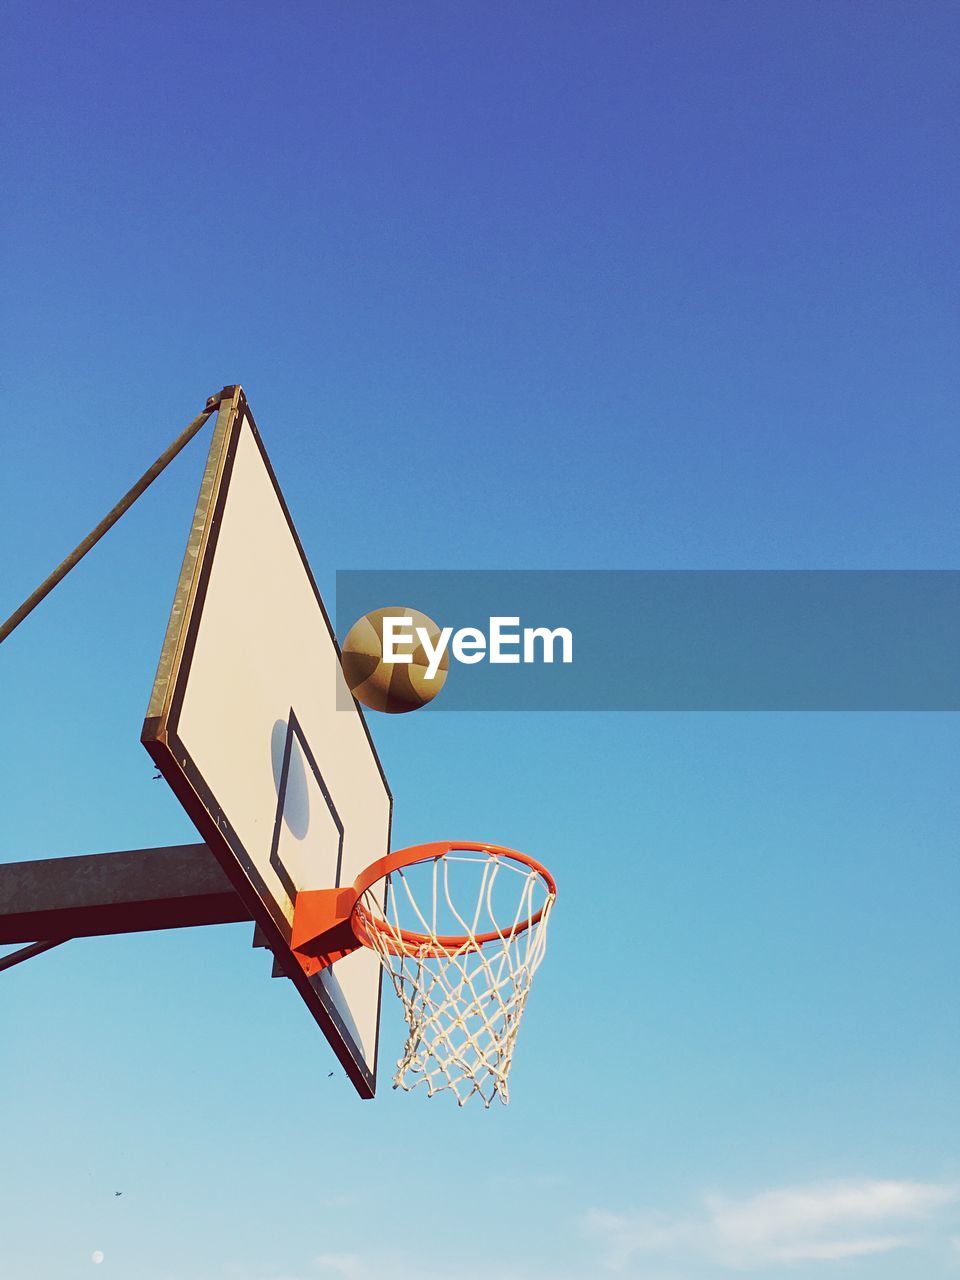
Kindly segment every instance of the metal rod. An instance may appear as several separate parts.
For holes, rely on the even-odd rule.
[[[60,939],[55,941],[37,942],[0,958],[0,972],[13,967],[35,956],[61,945],[71,939]]]
[[[210,849],[204,843],[0,864],[0,944],[28,943],[33,939],[91,936],[250,921],[251,915]]]
[[[220,392],[208,400],[204,410],[157,459],[107,515],[0,627],[0,644],[4,641],[15,629],[120,518],[203,426],[219,405],[224,392]]]

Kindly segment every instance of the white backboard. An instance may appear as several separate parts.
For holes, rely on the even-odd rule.
[[[389,851],[392,799],[360,710],[346,689],[336,638],[241,388],[225,389],[141,740],[251,911],[281,970],[294,982],[360,1094],[374,1096],[382,971],[377,956],[363,947],[313,979],[306,977],[288,946],[296,891],[350,885],[363,868]]]

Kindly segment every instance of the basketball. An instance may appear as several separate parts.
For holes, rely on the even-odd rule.
[[[448,655],[445,650],[433,679],[427,679],[428,657],[417,635],[417,628],[425,630],[432,646],[437,643],[441,629],[433,620],[417,610],[396,606],[376,610],[359,619],[346,634],[342,649],[342,665],[347,684],[359,702],[371,709],[392,714],[404,713],[421,708],[432,700],[444,685],[448,669]],[[384,662],[383,621],[384,617],[407,617],[413,623],[403,631],[411,633],[411,641],[395,643],[395,652],[402,655],[410,654],[410,662]]]

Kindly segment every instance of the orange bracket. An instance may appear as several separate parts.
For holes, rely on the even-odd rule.
[[[353,887],[303,891],[297,893],[290,945],[306,975],[313,976],[359,948],[361,944],[357,939],[351,924],[352,912],[358,896]]]

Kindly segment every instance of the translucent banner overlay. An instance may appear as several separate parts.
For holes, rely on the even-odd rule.
[[[340,640],[359,617],[383,606],[400,605],[422,611],[445,629],[474,628],[489,635],[491,618],[520,619],[510,630],[566,628],[572,635],[572,663],[562,663],[559,643],[552,662],[491,663],[487,657],[469,666],[451,657],[445,687],[430,706],[437,712],[473,710],[688,711],[950,711],[960,710],[960,571],[427,571],[363,570],[337,573],[336,630]]]

